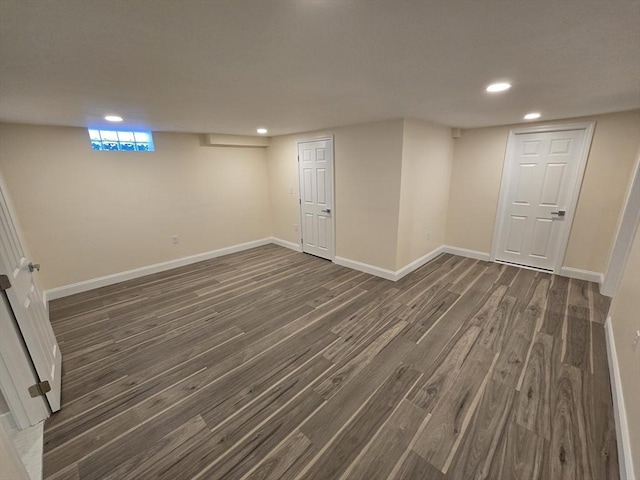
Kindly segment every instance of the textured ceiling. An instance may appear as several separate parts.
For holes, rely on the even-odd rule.
[[[540,110],[546,120],[640,108],[640,0],[422,0],[229,0],[0,0],[0,121],[81,126],[101,124],[104,113],[119,113],[131,127],[147,126],[155,130],[254,134],[256,127],[265,125],[273,135],[393,118],[412,117],[458,127],[477,127],[521,122],[524,113]],[[488,83],[504,79],[513,82],[512,90],[492,96],[483,90]]]

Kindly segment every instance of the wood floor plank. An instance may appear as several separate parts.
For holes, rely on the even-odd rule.
[[[538,329],[543,319],[549,281],[542,278],[533,289],[530,301],[522,313],[515,322],[499,356],[493,378],[516,387],[520,379],[521,373],[525,365],[529,350],[533,340],[534,334]]]
[[[553,371],[554,365],[560,362],[561,345],[560,340],[543,333],[538,333],[535,338],[527,366],[525,370],[523,382],[518,400],[515,406],[515,423],[531,431],[546,440],[550,440],[551,432],[551,406],[552,390],[554,383],[554,375]]]
[[[593,479],[617,479],[620,471],[616,438],[615,425],[612,406],[607,395],[600,392],[600,386],[595,376],[589,373],[583,372],[583,396],[587,442],[587,450]]]
[[[409,353],[415,349],[415,344],[401,337],[396,337],[364,368],[358,376],[353,378],[330,399],[322,409],[301,427],[301,431],[311,440],[314,445],[323,445],[327,443],[380,385],[395,369]]]
[[[543,324],[540,332],[560,338],[563,333],[563,326],[568,297],[569,279],[565,277],[554,276],[549,292],[548,301]]]
[[[440,480],[446,480],[446,476],[417,454],[416,452],[410,451],[399,467],[397,474],[393,476],[393,480],[413,480],[417,479]]]
[[[408,323],[407,328],[403,331],[402,335],[409,340],[418,343],[433,326],[458,299],[461,296],[446,290],[442,290],[430,302],[417,312],[414,318],[407,318]]]
[[[387,419],[419,378],[421,374],[416,370],[406,365],[400,365],[382,385],[359,413],[329,446],[304,475],[305,479],[312,480],[323,480],[329,478],[339,478],[345,471],[361,450]]]
[[[212,437],[207,441],[197,446],[182,460],[172,468],[174,472],[181,472],[186,475],[188,471],[195,473],[212,464],[254,430],[257,426],[262,424],[286,406],[299,402],[310,395],[307,391],[313,383],[330,369],[331,365],[326,359],[319,357],[306,366],[295,375],[268,391],[253,402],[238,411],[223,422],[212,426]]]
[[[550,457],[547,474],[548,478],[559,479],[591,480],[593,478],[591,464],[588,453],[587,430],[583,398],[583,379],[581,369],[568,365],[562,365],[555,386],[552,407],[551,438],[550,445]]]
[[[287,471],[293,464],[296,461],[306,454],[311,453],[311,442],[302,432],[297,432],[286,440],[269,454],[247,478],[247,480],[278,480],[282,479]]]
[[[308,478],[380,480],[425,478],[435,480],[487,478],[492,480],[576,478],[618,480],[617,448],[603,322],[611,300],[600,295],[596,284],[443,253],[395,283],[271,244],[51,301],[51,321],[63,354],[62,409],[45,422],[44,479],[259,479],[304,480]]]
[[[572,305],[585,308],[590,308],[589,291],[589,283],[583,280],[572,278],[569,282],[568,305]]]
[[[487,317],[483,325],[481,334],[478,340],[479,344],[493,351],[502,351],[506,336],[515,321],[516,310],[515,308],[518,301],[515,297],[505,295],[500,301],[496,308],[491,315]]]
[[[488,479],[505,480],[509,479],[530,480],[551,480],[547,470],[549,450],[548,443],[542,438],[513,422],[508,422],[502,432],[500,441],[490,467]]]
[[[487,265],[483,263],[479,262],[474,262],[469,269],[468,269],[459,277],[452,283],[452,287],[448,290],[451,292],[458,295],[462,295],[476,280],[480,276],[486,271]]]
[[[383,349],[407,326],[406,322],[402,321],[398,321],[384,332],[361,352],[337,370],[328,378],[319,385],[316,390],[321,396],[327,400],[334,396],[339,389],[352,378],[358,375],[378,354]]]
[[[590,335],[591,331],[589,318],[590,318],[589,308],[570,305],[568,310],[567,325],[566,352],[564,362],[586,371],[590,371],[591,367],[590,351],[591,349],[591,340]]]
[[[413,446],[413,450],[442,472],[446,473],[461,438],[465,433],[472,415],[477,407],[478,401],[486,387],[488,377],[491,373],[497,354],[482,347],[476,347],[469,355],[469,359],[465,362],[466,368],[458,376],[456,381],[450,389],[443,394],[435,406],[427,429],[420,434]]]
[[[589,283],[589,293],[591,300],[591,321],[601,324],[604,324],[608,315],[609,309],[613,298],[600,294],[598,283]]]
[[[466,330],[465,334],[459,338],[457,342],[448,353],[445,358],[438,362],[433,373],[424,376],[424,379],[420,381],[408,396],[409,400],[423,409],[427,412],[432,412],[433,408],[443,395],[454,383],[460,373],[461,369],[477,339],[480,332],[480,327],[472,326]],[[472,361],[475,361],[475,357],[472,357]]]
[[[402,400],[398,407],[373,439],[371,443],[346,473],[346,478],[350,480],[369,480],[373,478],[388,478],[392,471],[395,464],[406,450],[426,415],[425,411],[407,400]]]
[[[494,380],[490,380],[482,395],[482,399],[478,408],[474,415],[466,433],[462,438],[460,445],[452,461],[452,465],[446,472],[451,479],[460,480],[489,478],[489,469],[498,446],[501,434],[508,420],[515,391],[507,385]]]
[[[146,450],[120,465],[102,477],[106,480],[133,480],[141,478],[151,478],[161,473],[179,460],[196,445],[204,441],[209,437],[210,433],[204,420],[198,415],[154,443]]]
[[[224,479],[229,480],[239,479],[249,472],[253,463],[261,460],[323,404],[323,399],[310,389],[303,393],[300,401],[296,402],[285,412],[281,411],[267,422],[261,425],[231,450],[229,454],[219,459],[214,463],[197,470],[198,474],[192,478],[204,478],[212,480]],[[185,462],[181,465],[177,464],[157,478],[171,480],[186,475],[189,479],[189,471],[193,472],[192,466],[197,465],[195,457],[185,457]]]

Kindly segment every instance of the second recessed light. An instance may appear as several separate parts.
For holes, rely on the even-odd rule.
[[[490,85],[486,87],[486,91],[492,93],[500,92],[505,91],[511,88],[511,84],[506,82],[498,82],[500,83],[495,83]]]
[[[526,120],[532,120],[537,119],[541,117],[541,114],[536,112],[534,113],[530,113],[526,114],[523,118]]]
[[[258,128],[257,131],[257,133],[263,135],[267,133],[268,132],[266,128]]]
[[[110,122],[122,122],[123,120],[123,118],[119,116],[115,115],[107,115],[103,118],[106,120]]]

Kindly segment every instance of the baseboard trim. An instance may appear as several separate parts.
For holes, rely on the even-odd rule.
[[[301,245],[281,239],[277,237],[271,237],[271,241],[275,244],[295,251],[300,252],[302,251]]]
[[[617,441],[621,480],[635,480],[634,468],[629,435],[629,426],[627,418],[621,381],[611,317],[612,316],[608,316],[605,325],[606,342],[612,392]]]
[[[470,258],[478,260],[486,261],[490,261],[490,253],[478,251],[457,247],[446,245],[441,247],[443,252],[451,254]]]
[[[568,267],[562,267],[559,273],[561,276],[593,282],[602,285],[603,279],[603,275],[602,273],[584,270]]]
[[[334,258],[334,263],[350,268],[377,276],[392,281],[396,281],[424,265],[436,257],[443,252],[442,247],[439,247],[419,258],[402,268],[394,272],[388,269],[385,269],[361,262],[356,261],[343,257],[338,256]]]
[[[439,255],[444,252],[444,247],[440,246],[416,260],[410,263],[404,267],[399,270],[395,272],[395,279],[393,280],[398,280],[410,273],[421,267],[438,256]]]
[[[46,290],[42,293],[45,299],[45,304],[52,300],[110,285],[171,269],[230,254],[273,243],[275,243],[272,237],[267,237],[262,239],[235,245],[211,251],[167,261],[146,266],[68,285]]]
[[[334,263],[343,266],[389,280],[396,281],[396,272],[378,267],[368,264],[352,260],[342,257],[336,256],[334,259]]]

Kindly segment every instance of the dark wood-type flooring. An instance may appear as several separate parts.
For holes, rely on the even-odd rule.
[[[587,282],[444,254],[395,283],[276,246],[269,245],[57,300],[51,303],[51,319],[63,353],[62,409],[45,423],[44,476],[48,479],[325,479],[414,479],[597,480],[618,478],[618,464],[603,323],[610,301]]]

